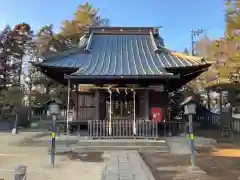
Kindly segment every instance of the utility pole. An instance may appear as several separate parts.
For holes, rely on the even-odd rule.
[[[195,39],[196,41],[196,37],[197,37],[203,33],[207,31],[203,29],[197,29],[195,30],[191,30],[191,44],[192,54],[194,57],[195,53],[195,47],[194,46],[196,42]]]

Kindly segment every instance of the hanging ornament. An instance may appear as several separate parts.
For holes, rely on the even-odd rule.
[[[117,110],[119,108],[119,104],[118,97],[116,100],[115,106]],[[117,93],[116,94],[117,97],[120,95],[120,92],[118,88],[116,88]]]
[[[117,93],[120,94],[120,92],[118,88],[116,88]]]
[[[128,108],[128,104],[126,96],[125,98],[125,106],[126,110]]]
[[[125,90],[125,94],[128,95],[127,88]]]
[[[128,92],[127,91],[127,87],[125,90],[125,106],[126,110],[128,106],[127,98]]]
[[[108,91],[111,95],[112,93],[111,88],[111,84],[108,88]]]
[[[132,101],[129,102],[128,110],[128,114],[131,114],[132,110]]]
[[[119,98],[117,93],[115,93],[115,100],[114,98],[115,104],[115,108],[118,109],[119,107],[119,103],[118,98]]]

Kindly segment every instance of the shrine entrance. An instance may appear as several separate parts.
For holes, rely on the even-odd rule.
[[[126,88],[110,88],[109,87],[108,92],[105,93],[106,113],[105,121],[109,124],[107,124],[107,129],[108,133],[110,136],[119,137],[132,137],[136,135],[136,119],[137,115],[136,106],[137,103],[136,94],[135,90]]]
[[[133,120],[134,116],[134,112],[135,114],[136,112],[136,105],[138,104],[137,95],[135,95],[135,100],[133,97],[133,92],[131,91],[128,92],[127,90],[119,90],[116,92],[112,92],[111,102],[110,103],[110,99],[109,94],[106,94],[105,99],[106,97],[106,113],[107,119],[109,119],[110,111],[111,108],[111,117],[113,119],[117,119],[121,120],[122,119],[129,120]],[[134,111],[134,102],[135,103],[135,113]],[[111,107],[110,106],[111,103]]]
[[[113,138],[117,139],[128,138],[146,138],[146,139],[150,138],[155,139],[158,135],[158,131],[157,129],[158,123],[153,121],[149,120],[149,111],[144,111],[149,109],[148,101],[148,97],[149,89],[145,88],[134,88],[136,89],[121,87],[114,87],[110,86],[107,88],[101,88],[103,96],[101,96],[104,100],[104,106],[99,107],[100,111],[105,108],[105,118],[100,120],[90,120],[88,125],[89,129],[89,138]]]

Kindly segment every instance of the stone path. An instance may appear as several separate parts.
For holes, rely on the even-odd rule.
[[[152,174],[149,169],[144,162],[137,151],[117,151],[115,152],[111,152],[111,157],[109,161],[106,165],[103,171],[103,174],[101,180],[154,180],[154,178]]]

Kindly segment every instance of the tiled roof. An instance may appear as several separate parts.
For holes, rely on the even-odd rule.
[[[80,49],[76,49],[71,52],[61,53],[63,54],[55,57],[53,56],[41,63],[42,66],[60,67],[69,68],[76,68],[80,69],[71,75],[78,75],[87,76],[91,75],[96,76],[107,75],[125,76],[134,75],[138,76],[147,75],[162,75],[169,74],[166,69],[167,68],[198,66],[205,63],[200,60],[201,58],[195,58],[195,60],[189,60],[189,57],[181,56],[168,50],[159,44],[157,40],[151,32],[147,33],[109,33],[105,32],[97,33],[92,32],[84,45],[85,49],[85,54],[80,47]]]

